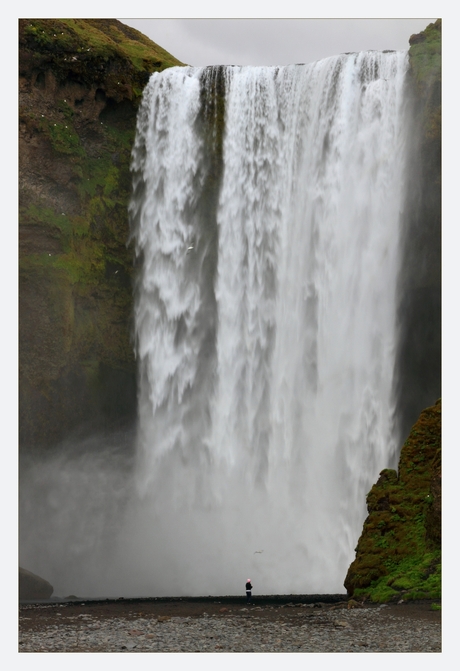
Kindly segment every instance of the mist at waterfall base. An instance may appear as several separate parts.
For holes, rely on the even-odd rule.
[[[127,467],[112,452],[74,456],[74,463],[60,456],[37,469],[25,471],[21,541],[23,565],[53,583],[56,594],[72,593],[87,596],[187,596],[244,594],[244,583],[250,575],[256,594],[340,593],[366,514],[365,497],[383,467],[395,467],[400,438],[395,428],[394,372],[397,337],[396,313],[401,217],[404,202],[407,131],[404,94],[408,52],[365,52],[334,57],[304,66],[173,68],[151,76],[139,113],[132,167],[135,187],[129,213],[139,268],[135,293],[135,345],[139,368],[139,416],[135,460]],[[46,492],[44,507],[30,505],[38,491]]]

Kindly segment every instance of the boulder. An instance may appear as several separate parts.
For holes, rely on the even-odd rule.
[[[51,584],[44,579],[23,568],[19,567],[19,599],[22,601],[27,600],[46,599],[50,598],[54,590]]]

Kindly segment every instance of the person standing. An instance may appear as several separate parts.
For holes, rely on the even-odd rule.
[[[246,590],[246,603],[252,603],[252,592],[253,586],[252,586],[250,578],[248,578],[245,588]]]

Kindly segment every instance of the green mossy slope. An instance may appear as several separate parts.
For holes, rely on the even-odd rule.
[[[130,334],[131,324],[133,255],[127,244],[129,232],[127,207],[131,192],[130,162],[138,107],[144,87],[152,72],[182,63],[135,30],[115,20],[27,19],[19,20],[19,321],[20,446],[51,445],[85,424],[89,430],[111,428],[136,416],[136,371]]]
[[[441,599],[441,400],[434,405],[423,411],[411,431],[402,448],[397,472],[389,469],[383,470],[367,497],[368,516],[356,549],[356,557],[350,566],[344,584],[350,596],[381,602],[420,599]]]

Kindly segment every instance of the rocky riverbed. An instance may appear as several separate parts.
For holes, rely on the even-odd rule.
[[[379,652],[441,652],[441,610],[433,610],[431,602],[394,605],[351,605],[345,601],[329,603],[318,601],[311,603],[262,600],[249,606],[235,599],[228,601],[216,599],[184,600],[149,599],[90,602],[21,604],[19,615],[19,652],[210,652],[214,653],[245,652],[350,652],[354,653]]]

